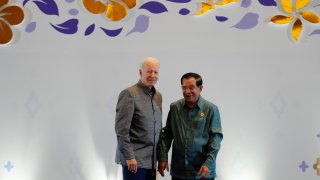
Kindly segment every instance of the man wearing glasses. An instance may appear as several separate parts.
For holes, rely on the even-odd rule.
[[[174,102],[170,106],[170,110],[168,115],[166,124],[161,133],[158,145],[158,170],[163,177],[164,175],[164,170],[169,171],[168,158],[168,152],[172,144],[171,173],[172,180],[203,179],[214,180],[216,173],[215,171],[217,154],[220,148],[220,144],[223,138],[218,107],[212,103],[202,98],[200,94],[203,88],[202,83],[202,79],[200,75],[195,73],[187,73],[182,76],[181,79],[182,90],[184,98]]]

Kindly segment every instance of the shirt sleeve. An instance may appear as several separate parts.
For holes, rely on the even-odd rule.
[[[171,123],[171,108],[170,108],[167,119],[166,125],[162,130],[160,134],[160,136],[157,151],[157,160],[162,161],[160,160],[168,161],[168,153],[170,149],[173,138],[172,128]]]
[[[209,132],[209,139],[208,146],[207,159],[204,164],[206,166],[209,168],[212,167],[212,164],[215,164],[216,159],[218,152],[219,151],[221,142],[223,138],[222,129],[221,125],[220,114],[218,108],[215,106],[213,109],[213,115],[211,118],[211,122]]]
[[[119,94],[119,96],[116,108],[116,112],[115,129],[117,137],[118,144],[120,151],[123,155],[125,159],[130,159],[135,158],[134,152],[130,141],[129,132],[134,112],[134,101],[132,96],[129,91],[125,90]]]

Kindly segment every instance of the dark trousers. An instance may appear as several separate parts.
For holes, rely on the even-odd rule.
[[[137,172],[136,173],[132,173],[132,172],[128,170],[128,166],[122,166],[123,172],[123,180],[156,180],[156,170],[154,169],[150,169],[138,168]]]
[[[172,177],[172,180],[186,180],[184,179],[183,179]],[[208,178],[206,179],[200,179],[203,180],[214,180],[216,178]],[[190,180],[191,180],[191,179],[190,178]],[[195,180],[195,179],[194,178],[194,180]]]

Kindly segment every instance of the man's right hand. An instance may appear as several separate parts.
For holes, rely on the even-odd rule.
[[[165,170],[169,171],[169,168],[168,161],[159,161],[158,164],[158,170],[162,177],[164,176],[164,170],[167,169]]]
[[[127,160],[126,160],[128,168],[128,170],[132,172],[132,173],[136,173],[138,168],[137,162],[135,158]]]

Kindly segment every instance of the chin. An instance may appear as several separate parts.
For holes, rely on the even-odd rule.
[[[188,98],[186,98],[184,99],[188,102],[192,102],[192,99]]]

